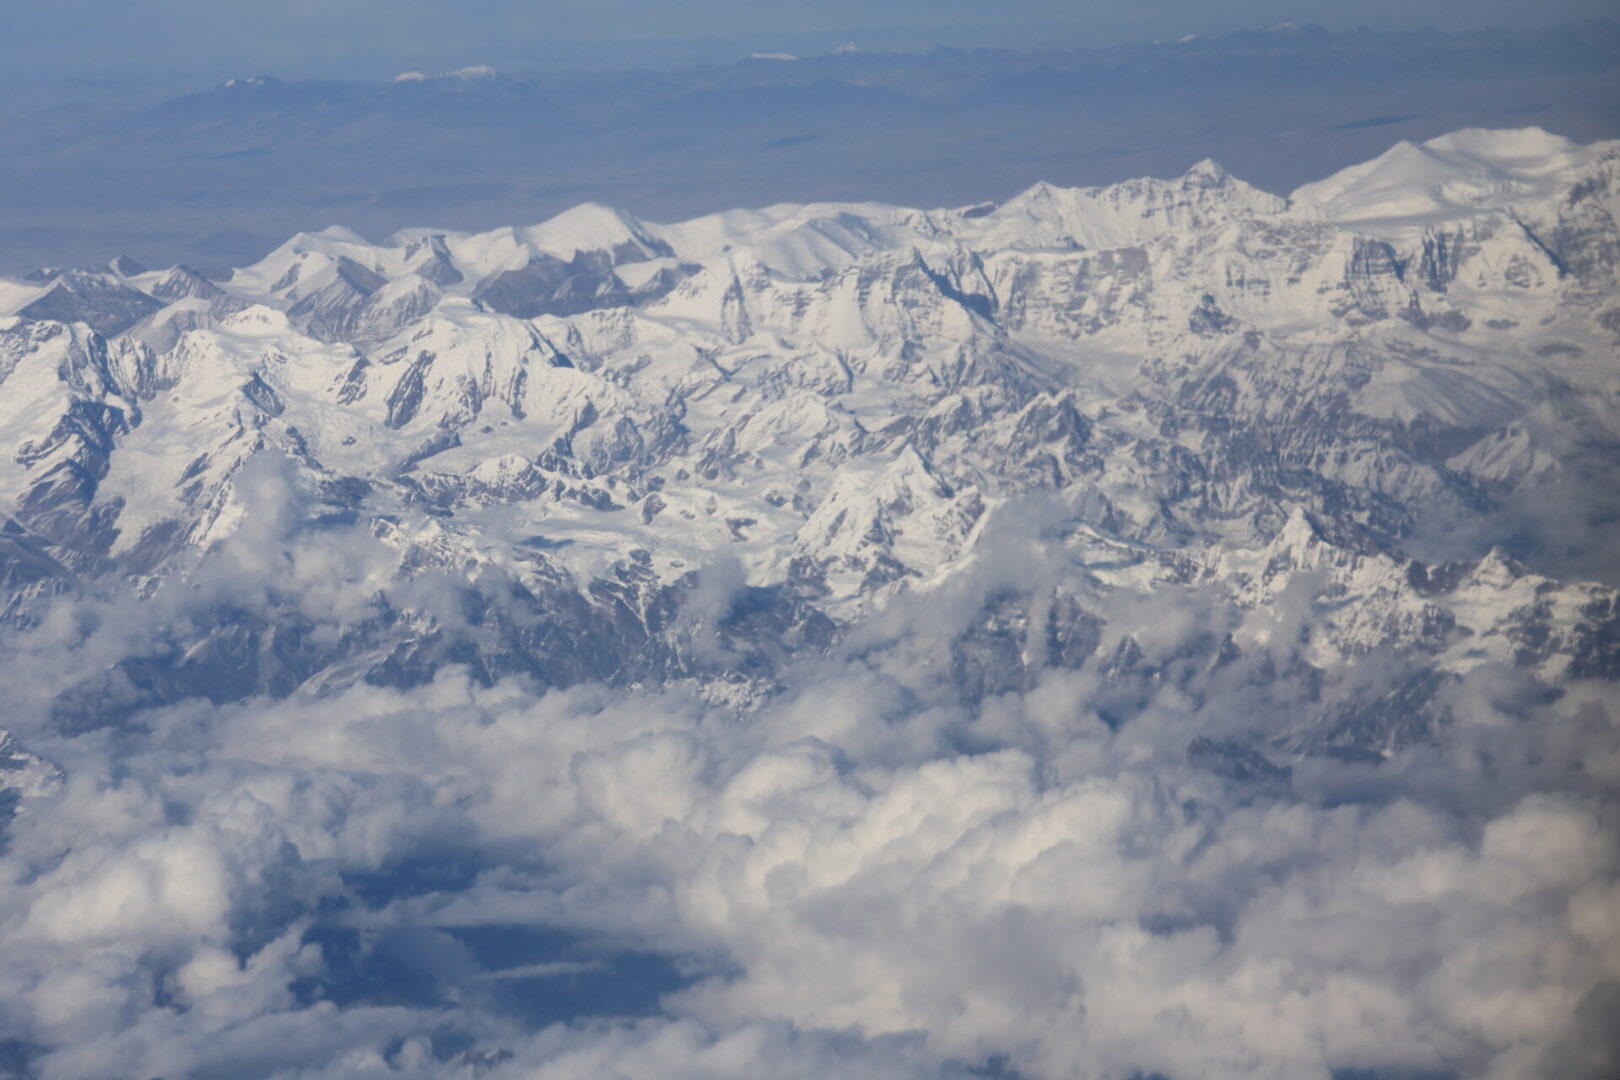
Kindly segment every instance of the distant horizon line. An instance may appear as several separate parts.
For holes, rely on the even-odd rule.
[[[1204,157],[1176,175],[1134,176],[1104,184],[1068,185],[1040,179],[1001,199],[985,199],[958,204],[927,207],[875,199],[787,200],[761,205],[741,205],[663,222],[601,199],[587,198],[535,222],[508,222],[483,229],[442,228],[434,225],[405,225],[376,238],[338,220],[321,227],[294,230],[254,260],[217,266],[206,260],[180,260],[166,266],[149,267],[123,250],[91,263],[38,266],[20,273],[0,272],[0,281],[52,281],[67,273],[112,273],[128,277],[115,266],[126,261],[141,267],[140,272],[186,270],[213,281],[227,281],[234,271],[252,267],[302,236],[376,248],[399,247],[427,238],[467,238],[511,231],[538,230],[586,209],[610,213],[637,225],[670,230],[710,218],[791,208],[800,210],[818,207],[868,207],[933,214],[992,212],[1044,188],[1069,192],[1098,192],[1142,182],[1175,183],[1209,167],[1257,193],[1284,201],[1284,213],[1295,209],[1295,196],[1303,189],[1380,160],[1403,145],[1424,146],[1466,134],[1507,135],[1535,134],[1585,149],[1611,143],[1620,145],[1620,138],[1583,140],[1534,124],[1517,127],[1461,127],[1424,140],[1396,139],[1383,152],[1295,187],[1287,193],[1274,192],[1246,180],[1212,157]]]
[[[341,60],[320,69],[297,71],[282,63],[228,76],[201,67],[180,71],[165,84],[214,82],[172,95],[183,98],[243,84],[328,84],[386,86],[395,83],[454,79],[472,73],[515,81],[558,76],[682,72],[773,63],[806,63],[858,56],[871,57],[992,54],[1037,55],[1100,53],[1139,49],[1173,49],[1199,43],[1212,44],[1253,35],[1399,38],[1431,35],[1448,38],[1620,27],[1620,16],[1595,16],[1522,25],[1497,22],[1450,30],[1430,23],[1408,27],[1331,27],[1318,21],[1247,24],[1224,30],[1087,42],[970,45],[939,41],[905,46],[860,44],[859,37],[914,33],[911,28],[896,26],[834,31],[810,31],[662,38],[583,39],[572,43],[568,57],[540,58],[513,63],[474,58],[468,49],[460,62],[442,57],[431,63],[419,54],[399,54],[392,74],[383,71],[390,61],[370,61],[373,71],[351,74],[340,71]],[[726,57],[688,55],[669,65],[654,64],[628,56],[573,62],[578,54],[612,48],[626,55],[640,50],[686,52],[725,43],[736,51]],[[143,82],[157,77],[157,69],[128,69],[116,72],[62,69],[55,78],[69,84]],[[0,85],[36,82],[51,75],[46,69],[13,68],[12,74],[0,77]],[[982,26],[954,24],[928,28],[930,34],[967,34],[988,29]],[[1079,28],[1078,21],[1029,23],[1029,32],[1044,27]],[[825,42],[820,51],[803,50],[802,43]],[[786,42],[801,42],[801,52],[792,52]]]

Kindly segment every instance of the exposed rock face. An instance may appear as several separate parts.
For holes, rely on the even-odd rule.
[[[157,299],[127,285],[111,274],[82,271],[69,271],[55,278],[48,289],[17,312],[25,318],[38,321],[83,322],[99,333],[110,335],[120,333],[163,306]]]
[[[240,470],[263,450],[287,462],[304,525],[364,536],[394,553],[393,593],[430,574],[448,577],[463,614],[451,620],[396,597],[334,631],[300,617],[234,613],[87,677],[58,701],[64,722],[95,724],[188,695],[220,701],[359,679],[409,685],[454,662],[489,680],[520,671],[546,684],[688,681],[733,702],[768,694],[784,664],[842,646],[843,630],[910,594],[996,572],[1023,515],[1037,514],[1067,568],[1044,582],[983,588],[941,655],[940,686],[967,700],[1029,689],[1050,668],[1098,672],[1112,722],[1126,722],[1154,680],[1194,683],[1227,664],[1268,665],[1315,688],[1312,711],[1271,751],[1382,755],[1445,723],[1448,678],[1483,662],[1515,665],[1542,683],[1617,676],[1617,602],[1583,524],[1615,509],[1620,417],[1614,410],[1620,145],[1580,146],[1532,132],[1468,132],[1407,146],[1281,199],[1201,163],[1183,177],[1072,191],[1041,185],[1001,206],[928,212],[876,205],[777,207],[663,226],[590,205],[542,225],[475,235],[408,233],[378,245],[339,229],[303,235],[220,283],[185,268],[37,274],[0,322],[0,494],[9,516],[0,551],[12,620],[28,619],[35,600],[112,569],[160,580],[241,527]],[[1178,591],[1233,612],[1258,611],[1307,590],[1318,614],[1308,641],[1283,644],[1214,631],[1176,655],[1157,655],[1107,618],[1112,596]],[[1233,781],[1287,779],[1263,752],[1215,738],[1191,746],[1188,758]],[[1561,540],[1497,525],[1532,493],[1554,490],[1571,516]],[[1395,681],[1366,687],[1344,674],[1370,657],[1400,657]],[[737,568],[719,601],[700,568]]]

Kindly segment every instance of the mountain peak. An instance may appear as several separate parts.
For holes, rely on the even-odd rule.
[[[300,236],[318,240],[335,241],[348,244],[369,245],[369,241],[352,229],[338,224],[333,224],[319,230],[304,232]]]
[[[1514,129],[1467,128],[1445,134],[1426,141],[1423,146],[1437,152],[1471,157],[1483,161],[1544,163],[1557,160],[1580,150],[1580,145],[1565,137],[1549,132],[1537,125]]]
[[[647,224],[625,211],[597,202],[583,202],[540,224],[517,230],[522,239],[543,253],[567,261],[582,253],[605,251],[616,255],[640,252],[642,259],[668,253],[668,247]]]
[[[1400,141],[1376,158],[1299,188],[1291,196],[1295,205],[1316,210],[1329,219],[1353,224],[1385,238],[1394,238],[1484,211],[1505,209],[1520,203],[1542,199],[1574,185],[1576,174],[1600,155],[1597,147],[1580,145],[1536,127],[1517,129],[1465,129],[1419,143]]]

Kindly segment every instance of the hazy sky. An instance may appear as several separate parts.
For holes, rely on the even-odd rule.
[[[159,72],[174,77],[253,73],[299,76],[383,77],[400,69],[486,63],[513,68],[549,64],[679,63],[730,59],[756,49],[828,49],[846,37],[870,48],[925,48],[936,44],[971,45],[1077,44],[1208,32],[1287,21],[1386,28],[1434,25],[1453,30],[1492,24],[1529,25],[1602,15],[1612,10],[1610,0],[1409,0],[1143,0],[1124,6],[1105,0],[760,0],[245,0],[0,0],[8,31],[0,39],[0,72],[13,76],[121,76]]]

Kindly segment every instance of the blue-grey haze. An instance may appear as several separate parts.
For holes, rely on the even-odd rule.
[[[1620,169],[1620,136],[1620,23],[1529,24],[1602,14],[1603,4],[1362,0],[883,2],[0,1],[0,279],[0,529],[0,1080],[666,1080],[1056,1080],[1612,1080],[1620,1068],[1620,563],[1617,558]],[[1416,139],[1499,127],[1397,149],[1353,196],[1439,222],[1379,237],[1351,209],[1270,196]],[[730,217],[685,231],[647,224],[732,208],[808,200],[881,200],[943,212],[842,204]],[[587,199],[624,207],[474,238],[394,228],[529,225]]]
[[[19,273],[41,264],[96,264],[123,252],[153,266],[181,261],[204,269],[248,262],[294,232],[341,224],[376,238],[408,225],[471,230],[538,221],[589,199],[665,222],[734,207],[834,199],[940,206],[1004,199],[1032,183],[1093,184],[1178,173],[1209,157],[1248,180],[1276,193],[1376,154],[1398,139],[1422,139],[1460,128],[1537,126],[1583,140],[1620,135],[1620,23],[1597,23],[1547,30],[1456,33],[1277,29],[1166,43],[1041,50],[937,49],[919,53],[828,52],[794,61],[748,59],[660,71],[565,71],[503,66],[498,77],[394,83],[398,59],[383,67],[386,77],[144,85],[118,101],[105,82],[81,82],[72,92],[33,88],[14,99],[0,133],[0,271]],[[470,51],[425,72],[489,55]]]
[[[274,73],[310,77],[379,77],[403,67],[426,66],[637,63],[656,64],[732,59],[760,50],[829,48],[847,39],[872,48],[920,49],[939,44],[1005,46],[1097,44],[1213,33],[1286,22],[1323,24],[1331,28],[1412,29],[1427,26],[1459,31],[1494,25],[1518,27],[1608,15],[1613,7],[1602,0],[1555,0],[1530,6],[1513,0],[1362,0],[1353,4],[1322,0],[1154,0],[1126,5],[1096,0],[1018,0],[989,4],[974,0],[834,0],[814,4],[791,0],[470,0],[354,0],[270,3],[248,0],[8,0],[0,46],[0,72],[91,76],[145,74],[157,69],[201,75]]]

